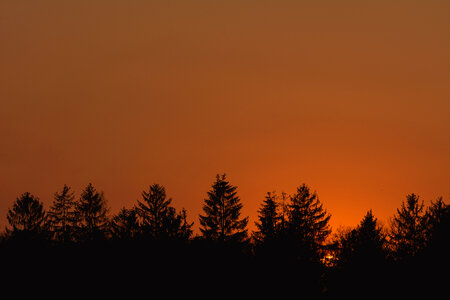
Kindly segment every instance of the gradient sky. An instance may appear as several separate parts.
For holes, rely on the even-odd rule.
[[[249,216],[252,229],[257,210],[268,191],[292,193],[304,182],[317,192],[324,206],[332,215],[332,227],[357,225],[369,208],[385,225],[408,193],[418,193],[426,203],[442,195],[447,202],[450,198],[450,0],[307,1],[208,1],[186,0],[170,1],[56,0],[50,1],[0,0],[0,227],[5,228],[7,210],[21,193],[28,191],[40,197],[47,207],[51,204],[53,193],[66,184],[73,186],[77,196],[89,182],[104,192],[112,213],[135,204],[142,190],[154,182],[164,185],[176,208],[187,208],[188,218],[198,227],[198,217],[207,191],[218,173],[227,173],[232,184],[236,185],[244,207],[242,213]]]

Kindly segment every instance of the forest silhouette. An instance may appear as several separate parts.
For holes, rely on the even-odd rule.
[[[248,217],[241,216],[242,203],[236,186],[232,185],[225,174],[218,174],[203,200],[203,212],[199,215],[200,233],[194,236],[192,221],[185,210],[176,210],[162,185],[156,184],[150,185],[133,207],[123,208],[115,215],[110,215],[107,202],[102,192],[89,183],[77,198],[71,188],[66,185],[54,195],[53,204],[46,210],[39,198],[27,191],[16,199],[7,213],[8,225],[1,235],[0,246],[2,269],[12,283],[22,282],[25,289],[60,291],[65,294],[93,290],[102,294],[123,292],[128,296],[144,293],[152,297],[171,298],[190,295],[200,297],[238,297],[244,295],[255,298],[268,296],[313,299],[359,298],[415,298],[448,295],[448,265],[450,226],[450,206],[440,197],[426,207],[418,195],[410,194],[402,201],[388,226],[382,226],[370,209],[355,227],[332,234],[329,223],[331,216],[320,201],[318,195],[305,184],[299,185],[294,194],[269,192],[261,202],[254,232],[248,232]]]

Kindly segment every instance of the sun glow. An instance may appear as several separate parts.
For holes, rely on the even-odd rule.
[[[327,267],[333,267],[336,263],[337,258],[332,254],[331,253],[327,253],[321,260],[323,264]]]

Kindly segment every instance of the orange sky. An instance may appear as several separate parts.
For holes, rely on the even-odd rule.
[[[252,229],[258,207],[267,191],[294,193],[296,186],[305,182],[317,191],[324,206],[332,215],[332,227],[357,225],[369,208],[385,224],[409,193],[418,193],[427,202],[441,196],[450,200],[450,2],[442,0],[374,1],[244,1],[143,1],[83,0],[71,1],[33,1],[1,0],[0,5],[0,224],[4,229],[7,210],[19,194],[28,191],[40,197],[48,208],[54,192],[67,183],[78,193],[89,182],[104,192],[113,213],[123,206],[131,207],[150,183],[163,183],[177,208],[185,207],[196,228],[203,200],[216,174],[226,172],[238,191],[244,205],[243,214],[249,215]]]

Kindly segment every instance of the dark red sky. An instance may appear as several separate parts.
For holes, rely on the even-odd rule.
[[[2,0],[0,6],[0,226],[5,226],[7,209],[19,194],[28,191],[40,197],[48,207],[53,193],[67,183],[78,193],[89,181],[104,192],[113,213],[123,206],[132,206],[149,184],[163,183],[177,208],[186,207],[189,218],[197,224],[203,200],[216,174],[226,172],[238,190],[244,205],[243,214],[250,215],[251,226],[256,218],[256,212],[267,191],[292,192],[305,181],[317,193],[331,215],[333,228],[356,225],[369,208],[382,222],[387,222],[408,193],[419,193],[427,203],[442,195],[448,202],[450,190],[450,2],[441,0],[375,1],[181,1],[81,1],[28,1]]]

